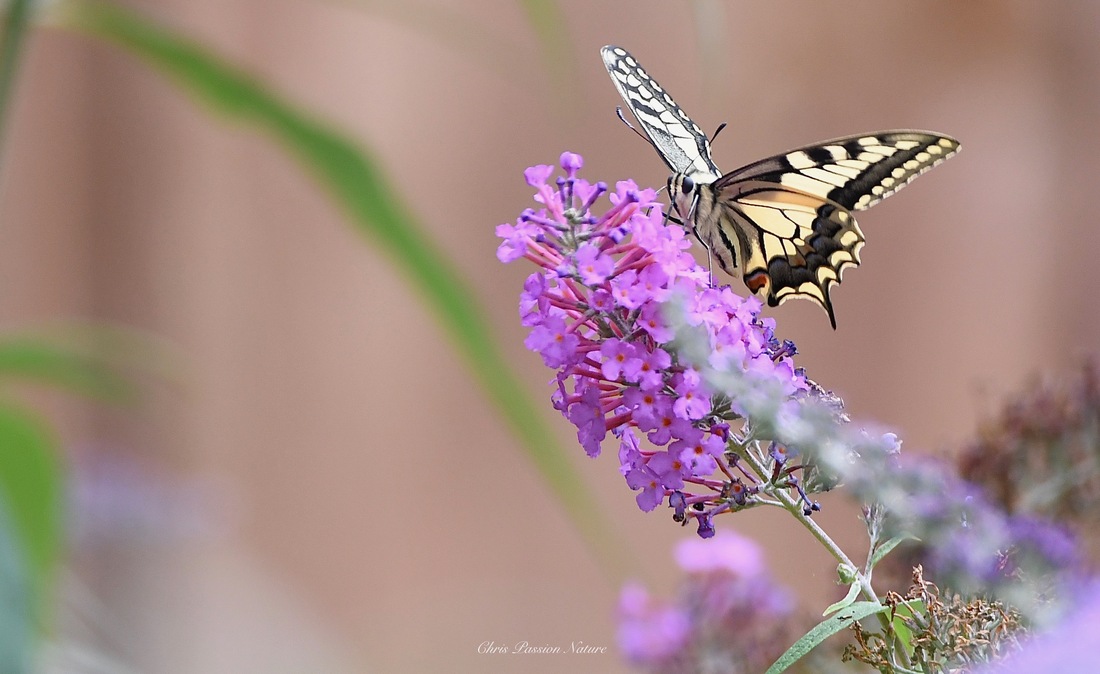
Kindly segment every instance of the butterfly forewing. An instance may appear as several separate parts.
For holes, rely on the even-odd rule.
[[[746,166],[723,176],[714,187],[721,190],[722,185],[747,180],[760,180],[773,182],[829,200],[851,210],[864,210],[896,192],[920,175],[956,153],[960,146],[957,140],[943,135],[924,131],[899,130],[843,137],[790,151]]]
[[[609,45],[602,48],[601,53],[606,68],[616,88],[633,113],[641,128],[673,173],[690,175],[698,182],[711,182],[720,177],[721,173],[712,161],[709,141],[706,135],[680,108],[666,91],[650,77],[633,56],[621,48]]]

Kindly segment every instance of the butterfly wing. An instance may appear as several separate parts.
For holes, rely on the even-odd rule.
[[[713,252],[720,266],[729,274],[736,275],[735,268],[740,267],[741,276],[748,289],[772,307],[793,298],[804,298],[815,302],[825,310],[834,329],[836,325],[830,294],[831,287],[840,281],[844,269],[860,264],[859,252],[866,241],[852,213],[839,204],[775,183],[750,180],[726,185],[721,191],[706,185],[700,185],[695,222],[699,236]]]
[[[616,88],[637,120],[641,128],[673,173],[689,175],[697,182],[712,182],[721,176],[711,157],[710,143],[706,135],[681,109],[667,92],[649,75],[629,52],[619,47],[608,45],[600,50],[606,68]]]
[[[711,158],[710,144],[706,135],[625,49],[609,45],[600,50],[604,63],[615,86],[659,154],[675,175],[670,181],[672,202],[729,275],[739,267],[746,286],[773,307],[792,298],[808,298],[822,307],[837,327],[829,292],[847,267],[860,265],[859,252],[865,241],[852,212],[869,208],[959,151],[958,141],[945,135],[922,131],[898,130],[848,136],[800,148],[749,165],[722,176]]]
[[[844,137],[795,150],[748,165],[723,176],[712,184],[697,186],[698,199],[694,221],[702,239],[711,247],[723,269],[732,274],[738,263],[746,286],[772,307],[792,298],[807,298],[824,308],[834,329],[837,327],[829,292],[847,267],[860,265],[859,253],[865,240],[851,211],[864,210],[901,189],[918,176],[958,152],[960,145],[954,138],[927,132],[902,130]]]
[[[899,190],[920,175],[957,153],[960,148],[959,142],[951,137],[924,131],[894,130],[838,138],[798,149],[748,165],[723,176],[720,183],[727,184],[748,180],[773,182],[832,201],[850,210],[865,210]]]

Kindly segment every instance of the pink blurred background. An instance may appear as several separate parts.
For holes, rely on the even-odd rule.
[[[604,573],[398,269],[358,236],[320,189],[265,136],[218,121],[132,57],[80,34],[42,27],[30,34],[8,126],[0,196],[0,314],[7,329],[84,318],[130,326],[164,337],[179,357],[182,385],[153,386],[137,409],[122,410],[45,398],[79,467],[112,457],[137,472],[129,494],[73,543],[58,611],[59,637],[140,672],[623,671],[614,640],[614,607],[621,579],[638,578],[660,593],[677,582],[670,546],[693,532],[637,510],[611,456],[586,460],[564,419],[553,422],[591,492],[630,546],[613,578]],[[151,0],[131,3],[148,17],[204,43],[373,150],[415,213],[457,262],[491,313],[500,344],[539,400],[548,399],[550,372],[524,348],[515,305],[527,267],[497,265],[493,229],[531,204],[521,170],[570,150],[584,154],[589,179],[663,185],[664,164],[613,115],[620,102],[597,53],[608,42],[629,48],[705,130],[730,123],[715,144],[715,160],[726,170],[815,140],[888,128],[928,128],[960,138],[964,152],[859,219],[868,240],[861,265],[833,295],[839,330],[807,301],[770,310],[811,376],[844,397],[853,416],[895,427],[909,451],[951,451],[1009,394],[1040,372],[1067,372],[1100,345],[1097,191],[1100,171],[1100,5],[1088,3],[970,2],[876,3],[560,2],[567,22],[555,45],[568,57],[564,78],[552,76],[520,3]],[[782,513],[751,512],[718,523],[761,539],[777,572],[815,612],[838,597],[833,561]],[[481,642],[608,645],[609,654],[570,657],[477,655]],[[851,505],[831,494],[819,519],[856,556],[866,545]]]

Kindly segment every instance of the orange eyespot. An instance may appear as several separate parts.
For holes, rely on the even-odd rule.
[[[757,293],[767,285],[768,281],[767,274],[763,271],[757,271],[744,277],[744,282],[751,292]]]

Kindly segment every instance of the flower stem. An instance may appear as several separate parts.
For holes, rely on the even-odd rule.
[[[839,546],[812,518],[803,512],[802,502],[783,489],[773,491],[772,496],[806,528],[826,549],[838,562],[850,568],[859,580],[861,592],[869,601],[880,603],[868,579],[859,569]],[[767,471],[763,462],[754,452],[746,451],[744,457],[759,475],[768,475]]]

